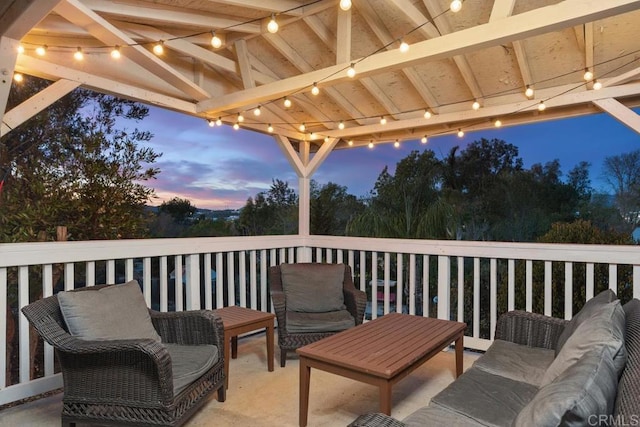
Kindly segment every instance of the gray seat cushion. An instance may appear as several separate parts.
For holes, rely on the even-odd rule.
[[[88,290],[60,292],[57,295],[61,311],[70,334],[80,339],[89,340],[153,339],[160,342],[160,337],[154,328],[143,296],[137,281],[133,280],[124,284],[106,287],[98,290]]]
[[[486,372],[505,377],[515,381],[528,383],[539,387],[546,370],[553,361],[555,356],[555,350],[536,347],[530,347],[503,340],[495,340],[483,356],[476,361],[473,366]]]
[[[321,332],[335,332],[345,330],[355,326],[355,320],[351,314],[346,310],[335,311],[320,313],[286,312],[286,328],[288,332],[296,333]]]
[[[345,264],[326,264],[302,263],[300,264],[284,264],[280,265],[283,290],[285,297],[287,311],[308,312],[331,312],[345,309],[343,287],[345,268]]]
[[[173,381],[174,395],[177,395],[189,385],[199,378],[211,368],[219,360],[219,352],[217,347],[213,345],[192,345],[164,344],[171,358],[172,363]]]
[[[501,426],[510,425],[520,412],[537,393],[538,388],[530,384],[513,380],[486,372],[473,366],[441,392],[432,398],[431,402],[436,404],[453,412],[470,418],[481,424],[492,426]]]
[[[436,404],[434,404],[419,409],[414,412],[401,421],[407,427],[443,426],[450,427],[475,427],[484,426],[484,425],[466,416],[449,410]]]
[[[614,416],[620,415],[622,419],[629,420],[640,416],[640,311],[640,300],[634,299],[624,305],[624,309],[626,318],[626,328],[625,345],[627,353],[627,361],[619,382],[618,391],[614,412]]]
[[[586,426],[599,424],[598,416],[612,414],[616,395],[618,374],[610,355],[606,348],[598,347],[587,353],[576,363],[571,366],[557,377],[553,382],[541,388],[529,404],[521,411],[513,425],[519,427],[540,427],[564,425]]]

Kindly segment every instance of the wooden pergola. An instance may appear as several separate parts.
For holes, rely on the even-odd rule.
[[[309,179],[332,150],[412,139],[603,112],[607,112],[640,134],[640,118],[631,108],[640,105],[640,0],[468,0],[460,2],[445,0],[101,0],[7,0],[0,5],[0,132],[3,136],[78,86],[195,116],[264,133],[272,133],[300,178],[300,235],[308,235]],[[9,111],[5,109],[14,74],[28,74],[53,81],[47,89]],[[273,18],[278,24],[277,33],[267,28]],[[164,53],[154,52],[161,45]],[[347,75],[352,66],[355,76]]]

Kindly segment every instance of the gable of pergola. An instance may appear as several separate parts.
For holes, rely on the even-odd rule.
[[[640,0],[467,0],[458,14],[448,10],[450,0],[354,0],[350,10],[339,9],[338,0],[177,0],[11,0],[0,5],[0,100],[1,136],[9,132],[78,86],[211,120],[234,124],[241,113],[247,118],[240,126],[265,134],[270,123],[276,140],[301,180],[301,234],[308,217],[308,180],[332,150],[450,133],[494,127],[496,119],[507,126],[605,111],[639,133],[640,117],[630,108],[640,105]],[[52,80],[53,85],[8,112],[5,108],[14,71]],[[265,27],[271,13],[279,20],[280,30],[272,35]],[[594,80],[583,81],[584,70],[591,70],[603,89],[594,90]],[[221,49],[211,47],[212,31],[223,40]],[[162,40],[165,54],[155,55],[151,47]],[[85,54],[85,61],[74,61],[72,55],[80,47]],[[118,45],[123,57],[114,61],[109,51]],[[37,56],[36,46],[48,45],[46,56]],[[358,74],[351,78],[345,72],[353,63]],[[399,49],[401,39],[411,45],[405,53]],[[281,106],[285,97],[293,101],[291,109]],[[315,84],[321,90],[318,96],[309,93]],[[528,86],[536,89],[530,98],[524,92]],[[471,109],[472,101],[478,101],[480,109]],[[542,101],[547,108],[541,112],[538,108]],[[260,117],[252,113],[260,106]],[[21,44],[26,50],[18,55]]]

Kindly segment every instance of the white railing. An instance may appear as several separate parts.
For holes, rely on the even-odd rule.
[[[491,343],[498,315],[508,310],[522,309],[570,319],[577,306],[603,288],[611,288],[624,298],[640,297],[640,247],[630,246],[533,244],[358,238],[322,236],[265,236],[248,237],[0,244],[0,405],[62,386],[60,375],[55,373],[53,350],[46,344],[34,379],[31,353],[36,353],[25,317],[18,314],[19,309],[34,299],[48,296],[59,290],[56,285],[65,290],[102,283],[118,283],[136,278],[140,283],[148,305],[161,311],[238,305],[270,312],[267,282],[267,266],[288,262],[344,262],[352,267],[356,285],[368,293],[367,320],[394,311],[463,321],[469,325],[465,342],[466,347],[483,350]],[[17,319],[17,379],[11,378],[7,348],[16,342],[7,335],[11,331],[7,320]]]

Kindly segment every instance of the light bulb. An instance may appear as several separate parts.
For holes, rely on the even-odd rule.
[[[120,47],[119,46],[115,46],[112,50],[110,54],[113,59],[120,59],[121,57]]]
[[[17,48],[18,53],[21,54],[25,52],[25,50],[24,46],[20,44]]]
[[[315,139],[315,134],[314,132],[310,132],[309,137],[311,139]]]
[[[218,117],[217,121],[216,119],[216,124],[217,126],[221,126],[222,124],[222,122],[221,117]]]
[[[351,64],[347,71],[347,76],[351,78],[355,77],[356,71],[354,67],[356,65],[353,63],[351,63]]]
[[[273,133],[274,129],[272,125],[270,124],[269,123],[267,129],[269,133]]]
[[[386,118],[383,115],[380,119],[380,123],[381,125],[385,125],[387,122]]]
[[[75,53],[74,54],[74,59],[78,61],[82,61],[84,59],[84,55],[81,47],[78,47]]]
[[[458,137],[462,138],[464,135],[464,131],[460,129],[459,129],[457,134],[458,136]]]
[[[222,45],[222,41],[216,34],[214,30],[212,33],[211,44],[213,47],[213,48],[217,49],[221,47]]]
[[[275,15],[273,13],[271,16],[271,19],[268,24],[267,27],[268,32],[274,34],[277,32],[279,27],[278,24],[275,19]]]
[[[283,103],[285,108],[290,108],[292,105],[291,99],[290,101],[287,97],[285,97]]]
[[[408,51],[409,49],[409,44],[408,44],[403,40],[402,40],[399,48],[400,52],[404,53]]]
[[[462,7],[462,1],[460,0],[453,0],[450,4],[450,10],[455,13],[456,13],[460,11]]]
[[[529,85],[527,85],[525,92],[525,96],[529,98],[532,98],[534,95],[534,89]]]
[[[585,81],[589,81],[593,79],[593,72],[592,72],[587,68],[586,67],[583,77]]]
[[[426,109],[424,113],[424,118],[427,119],[431,118],[432,116],[431,112],[427,109]]]
[[[353,140],[349,140],[348,143],[349,146],[353,146]]]
[[[422,144],[426,144],[428,141],[428,139],[426,135],[421,138],[421,142]]]
[[[540,101],[539,105],[538,103],[538,110],[540,111],[544,111],[546,108],[546,106],[543,101]]]
[[[338,127],[341,131],[342,130],[345,128],[345,125],[343,121],[340,121],[338,125]]]
[[[157,55],[162,55],[164,52],[163,41],[161,41],[159,42],[153,46],[153,52]]]
[[[238,128],[240,127],[238,122],[237,122],[233,125],[233,129],[236,130],[240,129]]]
[[[13,78],[15,82],[19,83],[23,81],[24,80],[24,76],[20,73],[14,73],[14,74]]]
[[[494,122],[495,127],[498,128],[502,126],[502,124],[501,120],[497,119]]]
[[[242,123],[244,120],[244,116],[240,113],[238,113],[237,117],[237,121],[240,123]]]
[[[594,80],[593,85],[593,89],[596,90],[600,90],[602,87],[602,83],[600,81],[596,80]]]
[[[368,148],[373,149],[374,147],[373,141],[372,143],[371,141],[368,145]]]
[[[37,47],[35,51],[37,55],[42,56],[44,56],[46,53],[47,49],[47,45],[45,45]]]
[[[480,106],[480,103],[478,101],[474,101],[472,105],[473,110],[479,110]]]
[[[320,91],[316,83],[313,83],[313,88],[312,86],[311,93],[314,95],[318,95]]]
[[[397,148],[401,147],[400,146],[400,144],[398,140],[396,139],[394,143],[394,147]]]
[[[209,127],[213,127],[215,126],[215,122],[213,120],[209,119],[208,122]]]
[[[306,129],[306,127],[304,123],[303,123],[299,126],[299,130],[302,132],[304,132]]]
[[[254,110],[253,112],[255,116],[260,116],[261,114],[261,106],[257,106]]]
[[[347,11],[351,8],[352,4],[351,0],[340,0],[339,6],[343,11]]]

